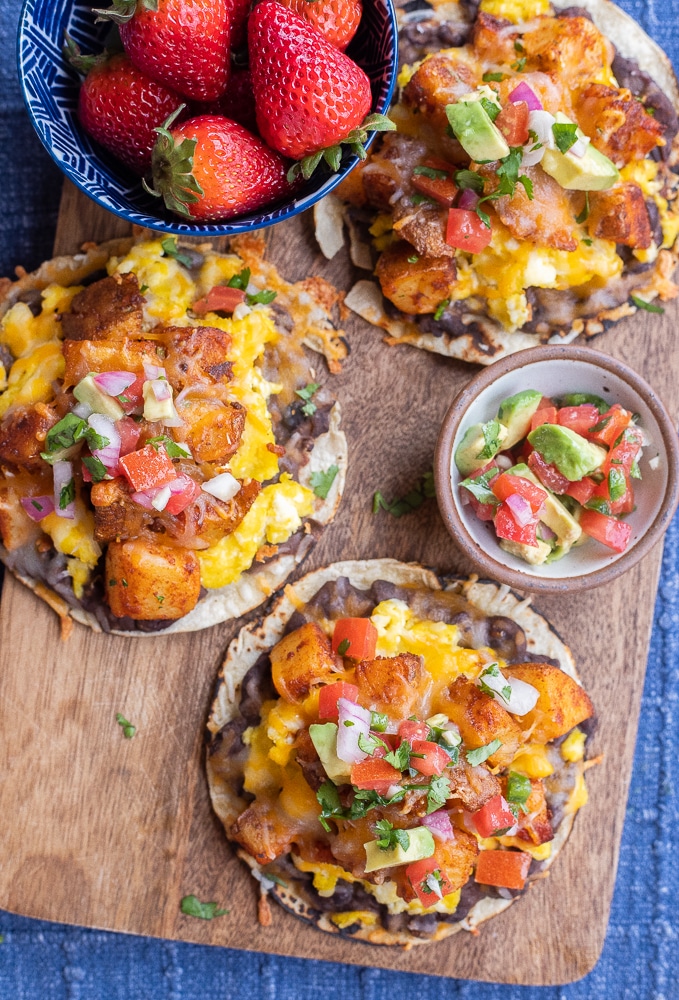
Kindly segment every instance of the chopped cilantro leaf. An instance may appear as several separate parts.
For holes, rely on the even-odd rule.
[[[382,807],[402,802],[405,796],[406,788],[400,788],[391,798],[387,799],[372,790],[356,790],[352,804],[349,810],[348,818],[353,819],[363,818],[369,811],[377,807]]]
[[[176,442],[167,435],[159,435],[149,439],[146,443],[151,445],[157,451],[159,451],[160,446],[163,445],[169,457],[173,459],[177,458],[191,458],[191,453],[187,447]]]
[[[591,239],[587,237],[582,239],[583,244],[587,246],[591,246],[593,243],[592,239]]]
[[[367,736],[360,732],[358,739],[358,748],[370,756],[374,756],[375,752],[379,747],[388,749],[387,745],[380,738],[370,734]]]
[[[347,652],[350,646],[350,641],[347,637],[340,642],[338,649],[338,654],[342,656],[346,655]]]
[[[467,750],[465,754],[466,760],[471,766],[475,766],[484,762],[498,750],[502,746],[502,742],[498,739],[494,739],[491,743],[473,750]]]
[[[514,41],[514,48],[515,52],[519,53],[523,53],[525,50],[523,45],[521,41],[517,39],[517,40]]]
[[[376,491],[373,497],[373,513],[377,514],[381,510],[385,510],[397,519],[419,508],[425,500],[434,496],[435,492],[433,473],[429,471],[421,477],[416,487],[402,497],[390,502],[386,500],[381,491]]]
[[[523,72],[526,64],[527,59],[524,55],[523,57],[519,58],[516,62],[512,64],[512,68],[519,72]]]
[[[566,123],[554,122],[552,125],[552,131],[556,145],[560,152],[564,154],[576,143],[578,126],[574,123]]]
[[[136,728],[118,712],[116,715],[116,722],[121,726],[123,733],[125,739],[132,739],[136,733]]]
[[[637,460],[635,459],[632,463],[630,470],[630,476],[635,479],[642,479],[641,474]]]
[[[376,831],[379,835],[377,842],[380,849],[384,851],[392,850],[398,845],[407,850],[410,843],[410,839],[406,830],[395,828],[388,820],[382,819],[375,824]]]
[[[317,405],[312,402],[312,397],[320,387],[320,384],[316,383],[309,383],[301,389],[295,390],[295,394],[301,398],[304,402],[304,406],[302,406],[302,412],[307,416],[313,416],[317,409]]]
[[[429,786],[427,797],[427,814],[432,813],[445,804],[450,795],[450,784],[448,779],[444,775],[432,777]]]
[[[500,443],[499,435],[500,433],[500,423],[496,420],[492,420],[482,425],[482,430],[484,441],[484,446],[478,454],[476,458],[483,459],[492,459],[499,449]]]
[[[232,277],[227,283],[227,287],[236,288],[245,291],[250,281],[251,273],[250,268],[246,268]]]
[[[409,263],[413,264],[418,262],[419,258],[417,255],[413,255],[407,258]]]
[[[316,496],[322,499],[327,499],[330,490],[339,472],[339,467],[333,464],[326,470],[311,473],[310,482],[312,489]]]
[[[418,192],[411,197],[412,204],[417,206],[423,203],[435,204],[436,203],[434,199],[428,196]]]
[[[439,321],[442,317],[445,311],[450,304],[450,298],[446,298],[441,301],[438,305],[434,313],[433,317],[435,321]]]
[[[48,431],[45,439],[46,451],[41,456],[47,461],[53,461],[52,457],[55,453],[72,447],[85,438],[88,427],[86,422],[70,412]]]
[[[500,113],[501,109],[498,104],[486,97],[482,97],[479,102],[488,115],[490,119],[494,122]]]
[[[620,499],[625,495],[627,487],[624,473],[621,469],[611,468],[608,477],[609,498],[614,502]]]
[[[210,920],[225,915],[229,912],[228,909],[219,909],[217,902],[202,902],[194,895],[189,895],[182,898],[180,905],[181,912],[186,915],[205,920]]]
[[[98,457],[92,456],[87,456],[83,458],[83,464],[88,470],[94,483],[102,482],[106,477],[108,473],[107,469]]]
[[[59,497],[59,510],[65,510],[75,499],[75,481],[72,477],[67,484],[62,487]]]
[[[378,732],[385,732],[388,725],[388,716],[385,714],[372,711],[371,714],[370,726],[371,730]]]
[[[483,179],[477,172],[466,169],[455,172],[455,182],[460,190],[470,189],[480,194],[483,193],[484,185]]]
[[[384,760],[400,771],[406,770],[409,766],[410,758],[412,754],[410,743],[406,740],[402,740],[398,748],[385,755]]]
[[[499,472],[498,468],[494,466],[475,478],[467,478],[460,483],[460,486],[466,489],[481,503],[485,504],[489,503],[497,506],[500,502],[492,491],[489,486],[489,481],[496,476]]]
[[[326,780],[319,788],[316,793],[316,797],[321,807],[321,812],[319,819],[326,832],[330,832],[330,827],[326,820],[338,816],[343,817],[344,813],[336,786],[332,781]]]
[[[601,415],[609,410],[609,404],[601,397],[597,395],[588,393],[569,393],[559,399],[559,406],[578,406],[586,403],[590,403],[597,407]]]
[[[523,186],[527,196],[529,200],[533,200],[533,183],[531,179],[526,175],[520,175],[518,178],[517,183],[519,183]]]
[[[485,72],[482,77],[483,82],[501,82],[504,78],[504,74],[500,72]]]
[[[437,169],[422,165],[423,166],[416,166],[413,170],[413,175],[420,175],[432,179],[446,179],[449,175],[447,171]]]
[[[575,220],[577,224],[581,224],[585,222],[588,218],[590,209],[589,200],[589,192],[585,192],[585,204],[582,211],[576,216]]]
[[[184,254],[178,249],[176,237],[168,237],[161,242],[161,246],[164,256],[169,257],[188,268],[191,268],[193,262],[190,256]]]
[[[632,294],[630,298],[634,305],[645,311],[658,314],[664,314],[664,308],[642,299],[637,296]]]
[[[602,514],[609,516],[611,515],[611,510],[607,501],[602,497],[593,497],[586,502],[584,506],[589,509],[594,510]]]
[[[528,799],[532,791],[532,785],[529,778],[517,772],[510,771],[508,776],[506,798],[509,803],[514,803],[518,805],[523,805]]]
[[[271,303],[277,296],[276,291],[264,289],[253,294],[247,293],[246,296],[246,304],[249,306],[260,304],[266,305]]]

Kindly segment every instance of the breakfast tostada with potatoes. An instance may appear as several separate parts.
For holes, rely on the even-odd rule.
[[[409,946],[442,939],[460,930],[475,931],[481,923],[506,909],[527,886],[543,877],[567,840],[577,810],[587,802],[585,747],[594,707],[579,681],[571,652],[545,620],[507,588],[473,579],[441,578],[417,565],[381,559],[333,564],[289,585],[264,619],[243,629],[227,650],[208,724],[207,772],[213,806],[234,846],[260,884],[260,921],[271,923],[267,895],[319,929],[378,944]]]
[[[547,341],[567,342],[580,334],[592,336],[639,309],[657,312],[678,293],[674,279],[679,228],[677,165],[679,88],[668,58],[631,18],[606,0],[588,0],[577,6],[560,7],[541,0],[482,0],[478,3],[407,4],[399,10],[401,64],[398,98],[389,112],[398,129],[379,138],[368,158],[338,188],[344,209],[335,200],[316,206],[317,232],[328,256],[336,252],[342,216],[349,230],[353,263],[374,272],[376,280],[360,280],[347,296],[347,304],[365,319],[387,331],[390,343],[407,343],[451,357],[486,364],[512,352]]]
[[[86,248],[80,255],[55,259],[0,290],[0,560],[68,621],[69,616],[98,630],[128,633],[198,629],[239,616],[269,598],[306,555],[339,503],[346,467],[346,442],[340,427],[339,405],[325,386],[310,347],[337,372],[347,348],[330,318],[337,293],[319,278],[289,285],[263,257],[263,240],[242,236],[226,254],[144,234]]]

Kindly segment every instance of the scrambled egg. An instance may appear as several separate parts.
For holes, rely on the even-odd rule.
[[[232,335],[232,346],[228,357],[233,364],[232,396],[248,410],[240,446],[228,465],[229,470],[236,478],[253,478],[265,484],[279,475],[279,458],[268,446],[276,443],[266,400],[283,387],[266,380],[257,366],[268,344],[275,343],[279,336],[267,308],[258,306],[242,319],[227,319],[212,313],[197,321],[186,316],[191,304],[213,287],[241,272],[245,265],[239,256],[207,254],[196,281],[174,258],[164,255],[161,239],[136,244],[124,258],[112,258],[108,265],[109,274],[135,272],[145,301],[145,320],[151,329],[157,325],[201,325],[217,327]],[[60,317],[83,287],[50,286],[43,292],[41,313],[34,317],[28,305],[20,301],[9,310],[0,323],[0,341],[16,359],[8,372],[0,365],[0,418],[11,406],[50,401],[54,396],[53,384],[64,374]],[[251,564],[263,544],[277,545],[287,540],[313,510],[313,492],[284,474],[279,481],[265,486],[238,529],[207,550],[199,553],[203,586],[217,589],[235,581]],[[102,551],[94,539],[94,517],[79,504],[75,522],[51,515],[41,523],[59,552],[66,554],[76,596],[80,595]]]

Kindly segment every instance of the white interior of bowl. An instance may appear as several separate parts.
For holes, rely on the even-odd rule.
[[[624,519],[633,527],[627,552],[638,542],[659,513],[668,486],[668,472],[665,450],[659,426],[650,409],[627,382],[611,372],[585,361],[564,359],[533,362],[506,374],[480,392],[468,408],[455,436],[452,452],[453,457],[464,432],[473,424],[485,422],[496,416],[500,405],[506,398],[526,389],[534,389],[549,397],[559,397],[567,393],[582,392],[597,394],[612,404],[617,403],[640,415],[640,424],[651,443],[644,448],[640,464],[642,479],[634,481],[636,510]],[[461,504],[459,484],[463,480],[451,457],[451,477],[455,502],[461,519],[473,542],[498,562],[514,570],[543,578],[558,579],[583,576],[605,568],[620,559],[622,554],[614,552],[595,540],[589,539],[575,547],[562,560],[538,566],[532,566],[500,548],[492,522],[483,522],[478,519],[470,506]],[[656,470],[648,464],[656,455],[660,460]]]

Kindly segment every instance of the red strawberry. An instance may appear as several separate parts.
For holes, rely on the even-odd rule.
[[[278,0],[282,5],[298,14],[315,27],[337,48],[344,51],[356,33],[362,14],[362,5],[361,0]]]
[[[97,10],[100,19],[110,19],[119,25],[123,45],[133,63],[155,79],[175,89],[181,94],[194,100],[207,101],[218,99],[226,89],[230,66],[231,21],[233,0],[113,0],[113,7],[108,10]]]
[[[67,36],[67,56],[73,65],[87,74],[80,91],[78,113],[81,124],[86,131],[121,161],[138,173],[143,174],[150,168],[152,151],[157,137],[155,129],[182,104],[181,98],[165,86],[156,82],[134,66],[126,55],[82,57],[74,42]]]
[[[159,130],[159,137],[153,152],[153,188],[146,187],[150,193],[163,197],[167,208],[185,217],[203,220],[220,220],[258,209],[290,193],[294,186],[286,179],[287,164],[281,157],[239,124],[218,115],[203,115],[191,119],[172,129],[172,118]]]
[[[359,156],[365,157],[363,146],[369,129],[394,129],[394,125],[382,116],[365,117],[371,108],[370,80],[361,69],[306,21],[274,0],[262,0],[251,13],[248,27],[250,64],[259,130],[265,141],[282,154],[297,159],[307,158],[301,168],[303,175],[308,178],[323,156],[334,171],[339,168],[341,153],[339,143],[348,142]]]
[[[251,4],[251,0],[231,0],[231,45],[232,49],[239,49],[245,47],[247,40],[247,20],[250,12]]]
[[[195,114],[216,114],[230,119],[239,123],[253,133],[257,133],[255,102],[250,71],[246,69],[234,69],[225,93],[220,99],[196,110]]]

